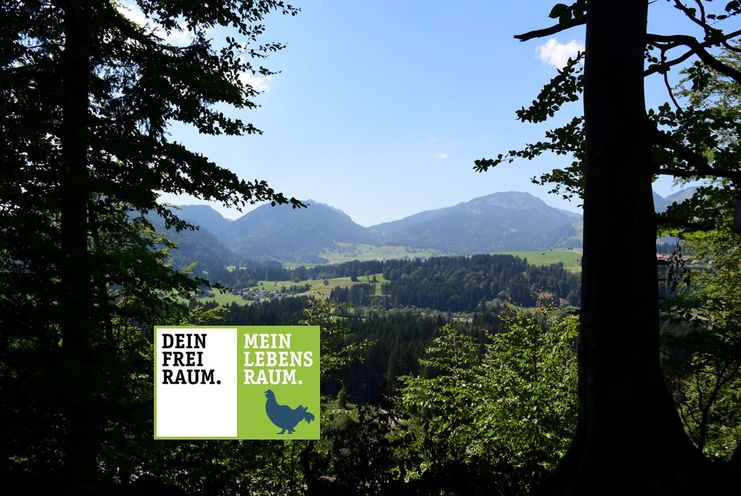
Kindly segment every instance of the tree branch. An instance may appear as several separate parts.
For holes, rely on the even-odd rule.
[[[682,112],[683,110],[676,99],[673,90],[669,81],[668,71],[664,71],[662,74],[666,89],[673,103],[678,111]],[[663,50],[661,54],[662,59],[662,63],[666,63],[665,53]]]
[[[686,146],[673,140],[668,134],[654,127],[653,130],[654,131],[653,136],[655,143],[664,147],[670,149],[676,153],[687,162],[689,166],[698,171],[703,171],[712,170],[707,161],[704,157]]]
[[[709,176],[726,178],[741,183],[741,172],[735,171],[722,171],[709,167],[701,171],[670,168],[663,168],[659,169],[654,172],[657,175],[665,175],[677,177],[688,178],[705,177]]]
[[[537,38],[540,38],[558,33],[577,26],[586,24],[587,21],[586,17],[578,19],[573,19],[565,23],[560,23],[550,27],[532,31],[517,35],[513,37],[522,42]]]
[[[741,83],[741,71],[725,64],[711,55],[704,48],[717,45],[741,34],[741,30],[737,30],[719,39],[708,40],[702,43],[692,36],[684,35],[665,35],[647,34],[647,43],[652,44],[663,51],[683,45],[689,47],[690,51],[675,59],[662,64],[658,64],[654,67],[644,72],[644,75],[648,75],[658,72],[664,72],[670,67],[687,59],[690,55],[695,54],[707,65],[717,71],[735,80],[736,82]]]
[[[721,42],[724,47],[729,50],[737,53],[741,53],[741,49],[735,47],[724,40],[724,41]]]
[[[693,50],[689,50],[682,55],[676,58],[671,60],[664,63],[658,64],[651,68],[644,71],[644,77],[653,74],[658,73],[667,72],[669,68],[682,62],[686,60],[694,54]]]
[[[678,177],[688,178],[700,176],[708,176],[728,178],[734,181],[741,183],[741,171],[725,170],[721,170],[710,166],[705,157],[682,144],[672,140],[670,136],[659,130],[654,128],[653,138],[655,143],[673,151],[688,163],[689,169],[667,168],[656,169],[655,173],[661,175],[670,175]]]
[[[698,1],[695,2],[700,10],[701,18],[698,18],[695,14],[693,10],[679,0],[674,0],[675,9],[676,8],[681,11],[693,22],[701,27],[704,31],[706,41],[711,36],[714,29],[707,23],[705,11],[702,2]]]

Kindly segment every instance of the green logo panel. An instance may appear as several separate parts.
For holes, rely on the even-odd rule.
[[[238,383],[238,437],[242,439],[319,439],[320,425],[320,382],[319,361],[320,343],[318,326],[250,326],[238,328],[238,368],[241,374]]]

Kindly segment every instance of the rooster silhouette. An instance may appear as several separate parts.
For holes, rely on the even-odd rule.
[[[307,411],[307,408],[300,405],[297,408],[293,409],[288,406],[278,404],[276,400],[273,390],[268,390],[264,393],[267,399],[265,409],[268,417],[274,424],[282,429],[278,434],[284,434],[287,429],[289,434],[293,434],[296,426],[302,419],[308,423],[312,422],[315,418],[313,414]]]

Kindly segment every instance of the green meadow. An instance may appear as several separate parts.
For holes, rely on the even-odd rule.
[[[321,256],[329,260],[329,264],[335,264],[357,260],[358,261],[385,260],[410,258],[426,258],[442,254],[438,251],[433,249],[417,249],[404,246],[393,246],[389,245],[379,246],[364,244],[338,243],[334,250],[322,252]]]
[[[564,267],[571,272],[581,272],[581,260],[582,254],[581,250],[574,249],[572,250],[558,250],[536,251],[504,251],[496,252],[496,254],[508,254],[517,256],[526,259],[530,265],[543,266],[559,263],[563,263]]]

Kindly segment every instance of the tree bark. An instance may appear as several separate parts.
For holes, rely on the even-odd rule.
[[[97,442],[93,399],[90,384],[94,379],[91,369],[91,330],[93,306],[87,241],[88,171],[89,108],[88,98],[91,74],[90,51],[91,39],[88,20],[84,11],[86,2],[69,0],[63,3],[65,43],[62,58],[62,116],[61,129],[62,163],[60,178],[60,227],[61,231],[60,254],[60,317],[62,340],[63,370],[60,378],[67,393],[62,407],[66,423],[66,436],[64,446],[64,464],[66,476],[72,482],[89,481],[95,479]]]
[[[552,477],[542,487],[538,494],[711,494],[707,463],[688,439],[662,377],[659,360],[659,312],[655,245],[656,229],[652,191],[651,143],[644,98],[644,59],[648,1],[636,0],[617,2],[589,1],[586,42],[584,107],[586,142],[581,321],[579,348],[579,414],[577,432],[568,453]]]

